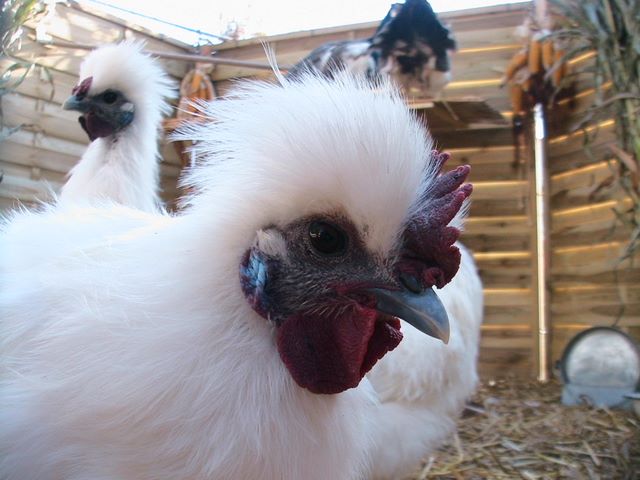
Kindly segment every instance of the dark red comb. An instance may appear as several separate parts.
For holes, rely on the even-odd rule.
[[[447,226],[459,211],[465,200],[472,193],[472,184],[463,184],[470,171],[470,166],[464,165],[445,173],[440,172],[421,199],[419,212],[411,219],[404,233],[403,254],[398,263],[398,268],[422,279],[425,286],[436,286],[440,289],[451,280],[459,268],[460,258],[459,249],[454,245],[460,234],[458,228]],[[432,158],[441,172],[445,163],[449,158],[449,154],[433,151]]]
[[[88,93],[92,83],[93,77],[88,77],[83,80],[76,86],[72,90],[72,95],[75,95],[79,99],[84,98]]]

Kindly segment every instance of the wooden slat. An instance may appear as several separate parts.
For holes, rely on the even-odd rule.
[[[29,180],[50,182],[55,185],[62,185],[66,180],[66,174],[45,169],[34,166],[23,165],[0,160],[0,170],[5,175],[28,178]]]
[[[34,180],[30,178],[19,175],[9,173],[5,173],[0,184],[0,196],[6,199],[15,199],[27,202],[33,202],[39,200],[46,201],[52,197],[52,192],[58,191],[62,184],[59,182],[48,182],[44,180]]]
[[[508,374],[524,377],[529,376],[532,370],[532,356],[530,348],[518,348],[507,347],[505,348],[480,348],[478,369],[482,378],[503,377]]]
[[[481,339],[480,345],[482,350],[493,349],[509,349],[518,350],[520,349],[525,350],[529,348],[531,343],[530,334],[527,332],[516,338],[511,337],[509,338],[495,338],[484,336]],[[507,332],[506,328],[504,331]]]
[[[84,145],[48,137],[37,133],[21,130],[16,132],[3,142],[0,151],[0,160],[19,164],[31,167],[35,167],[60,173],[67,173],[76,163],[86,148]]]
[[[530,306],[533,293],[531,289],[523,288],[505,288],[499,289],[489,288],[485,288],[484,293],[485,306]]]
[[[499,305],[495,306],[491,305],[486,305],[485,307],[483,324],[495,326],[504,325],[510,325],[514,324],[519,325],[532,325],[533,321],[531,305],[505,306]]]
[[[503,287],[514,286],[526,287],[530,286],[530,280],[532,272],[531,255],[529,251],[505,251],[501,252],[475,252],[474,255],[479,272],[484,281],[487,285]]]
[[[474,182],[473,201],[484,200],[512,199],[528,195],[528,182],[524,180],[509,180],[511,181],[481,182]]]
[[[572,310],[592,309],[594,307],[628,305],[640,304],[640,286],[631,284],[620,284],[616,285],[589,285],[566,287],[558,287],[553,290],[555,308],[555,312],[564,314],[571,313]]]
[[[489,288],[530,288],[532,284],[532,270],[530,265],[526,265],[521,271],[514,271],[497,268],[479,268],[479,272],[484,285]]]
[[[497,146],[511,146],[513,143],[513,136],[511,128],[507,126],[502,128],[493,128],[478,130],[468,130],[452,131],[447,133],[439,132],[433,135],[435,140],[441,149],[463,148],[468,147],[477,148]]]
[[[583,247],[610,242],[621,242],[628,241],[631,236],[629,229],[618,222],[609,220],[602,222],[599,226],[593,223],[588,226],[589,230],[587,231],[552,234],[551,239],[554,248]]]
[[[464,234],[460,240],[473,251],[478,253],[500,251],[518,251],[530,249],[530,235],[472,235]]]
[[[580,309],[572,310],[568,313],[556,312],[553,317],[556,324],[560,325],[564,323],[570,324],[575,323],[585,329],[594,326],[610,326],[615,324],[621,327],[627,327],[640,326],[640,303],[635,303],[622,306],[597,306],[591,309]]]
[[[472,196],[470,215],[474,217],[477,216],[497,216],[501,217],[506,216],[521,216],[527,214],[527,202],[525,197],[510,198],[499,200],[494,199],[488,200],[477,199]]]
[[[612,176],[615,172],[612,162],[603,161],[602,161],[553,175],[550,182],[551,194],[556,195],[566,192],[575,195],[576,191],[588,195],[606,179]]]
[[[48,136],[59,138],[77,143],[85,143],[86,135],[77,122],[78,112],[65,111],[59,105],[43,100],[37,100],[18,94],[10,93],[2,96],[2,103],[5,117],[9,126],[26,125],[30,130],[41,132]]]
[[[577,152],[585,153],[585,142],[586,138],[590,138],[597,133],[597,143],[593,143],[593,146],[615,140],[615,127],[612,120],[604,120],[595,126],[585,128],[586,134],[585,138],[585,132],[581,130],[576,132],[551,137],[548,142],[549,154],[553,158]],[[591,161],[587,155],[587,161]]]
[[[0,159],[11,162],[45,169],[57,172],[66,173],[72,168],[85,151],[86,145],[45,135],[39,132],[28,131],[23,129],[15,132],[4,141],[0,150]],[[163,159],[161,166],[162,175],[174,178],[180,175],[179,160],[172,145],[162,144],[161,148]]]
[[[572,275],[562,272],[554,276],[554,286],[558,288],[584,285],[631,284],[640,284],[640,267],[636,265],[632,265],[627,268],[613,269],[606,272],[599,272],[595,274]]]
[[[584,233],[615,226],[616,221],[614,211],[614,209],[622,211],[631,205],[631,199],[622,199],[620,200],[609,200],[593,204],[557,210],[552,213],[551,223],[552,233]]]
[[[490,216],[486,217],[480,216],[476,216],[466,219],[464,233],[465,236],[474,235],[487,235],[503,236],[525,234],[530,234],[531,225],[528,216],[524,215],[519,215],[515,216]]]
[[[585,275],[596,274],[612,270],[617,266],[626,267],[632,262],[628,261],[620,263],[619,260],[625,250],[625,244],[621,242],[609,242],[611,243],[598,244],[579,247],[559,248],[553,249],[552,260],[552,270],[553,274],[560,273],[565,274],[569,273]]]

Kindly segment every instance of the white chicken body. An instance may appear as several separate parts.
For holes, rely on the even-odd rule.
[[[449,315],[451,332],[448,345],[428,337],[403,321],[403,339],[398,348],[383,357],[367,376],[382,402],[374,429],[377,443],[373,457],[373,479],[403,478],[417,469],[420,461],[454,432],[456,422],[465,402],[473,393],[478,382],[476,365],[479,345],[480,326],[483,316],[483,289],[472,256],[462,245],[458,245],[462,254],[459,271],[449,284],[437,292]]]
[[[365,465],[364,413],[372,398],[359,388],[339,396],[318,396],[294,386],[272,343],[271,327],[266,321],[252,321],[254,314],[238,297],[236,265],[230,266],[228,258],[202,258],[193,254],[205,245],[213,252],[235,249],[229,239],[199,238],[185,242],[184,234],[193,218],[156,217],[122,207],[106,209],[89,208],[27,216],[13,223],[3,244],[2,335],[2,381],[0,399],[0,468],[2,479],[122,479],[357,478]],[[15,253],[34,244],[34,234],[51,241],[28,260]]]
[[[376,91],[346,76],[333,82],[311,77],[281,86],[255,85],[229,102],[216,102],[210,111],[218,123],[193,131],[209,161],[191,176],[198,194],[181,217],[142,212],[107,201],[91,207],[66,202],[35,213],[18,213],[4,224],[0,240],[0,476],[3,480],[90,479],[354,479],[366,477],[372,455],[380,454],[380,442],[397,431],[366,378],[356,387],[335,395],[316,395],[296,384],[276,348],[276,326],[252,310],[240,286],[238,270],[242,258],[265,227],[286,225],[301,217],[337,211],[351,219],[374,258],[383,258],[396,248],[404,225],[438,173],[438,165],[429,164],[431,141],[389,84]],[[472,334],[462,340],[463,325],[451,326],[451,344],[456,350],[437,367],[446,371],[423,377],[438,384],[430,393],[435,409],[422,408],[437,442],[452,427],[454,411],[475,380],[475,346]],[[373,372],[383,402],[390,402],[396,393],[392,377],[404,369],[399,359]],[[408,351],[414,343],[423,351],[427,338],[420,332],[416,338],[404,327]],[[448,348],[437,346],[433,354],[418,354],[419,361],[435,360]],[[283,250],[277,240],[267,240],[269,251]],[[398,390],[412,399],[419,387]],[[414,355],[399,349],[398,358]],[[414,447],[407,460],[416,461]],[[410,367],[430,369],[429,363]],[[455,368],[445,362],[459,359]],[[421,445],[434,446],[421,438]]]
[[[154,211],[158,208],[159,160],[158,145],[162,116],[171,110],[165,99],[174,95],[174,85],[155,60],[141,52],[142,45],[128,42],[118,44],[104,46],[90,53],[83,62],[79,74],[80,84],[88,79],[86,92],[82,93],[83,97],[94,98],[94,104],[99,102],[100,96],[106,93],[122,95],[122,103],[119,107],[132,116],[131,123],[117,127],[116,132],[102,133],[94,138],[79,161],[70,172],[70,177],[63,187],[58,200],[59,204],[95,203],[109,200],[146,211]],[[91,138],[95,135],[85,124],[85,129]],[[107,108],[111,105],[103,103],[100,107]]]

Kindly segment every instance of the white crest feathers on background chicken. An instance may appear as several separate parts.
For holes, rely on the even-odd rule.
[[[79,121],[92,142],[88,147],[77,165],[71,170],[69,179],[62,189],[58,203],[64,205],[80,202],[112,201],[151,212],[158,208],[159,160],[158,147],[162,116],[171,111],[166,99],[175,96],[175,85],[156,60],[142,52],[143,44],[139,42],[123,42],[118,44],[105,45],[91,52],[84,60],[80,68],[78,85],[74,88],[72,96],[64,103],[64,109],[80,111]]]
[[[311,76],[278,85],[258,83],[242,87],[228,100],[212,102],[206,111],[216,121],[186,130],[207,160],[188,178],[196,191],[184,213],[175,217],[113,205],[68,204],[68,208],[18,213],[4,223],[0,240],[0,477],[7,480],[152,478],[156,479],[358,479],[370,475],[396,475],[400,466],[409,467],[452,430],[459,405],[474,387],[478,319],[457,319],[475,309],[450,307],[451,351],[416,330],[415,356],[399,348],[372,372],[376,393],[363,375],[378,358],[397,345],[399,321],[382,313],[367,292],[379,293],[385,281],[402,290],[394,265],[418,269],[439,288],[455,273],[456,248],[450,245],[457,235],[446,227],[471,191],[463,182],[469,168],[438,176],[443,157],[431,154],[432,141],[396,91],[386,82],[376,87],[343,74],[333,82]],[[325,321],[330,328],[364,331],[354,339],[358,364],[345,366],[322,350],[310,371],[296,349],[322,345]],[[442,234],[434,244],[452,258],[416,260],[402,256],[408,230],[435,225]],[[476,285],[458,291],[450,283],[446,302],[468,302]],[[396,386],[405,369],[433,369],[433,373],[415,374],[409,387]],[[353,297],[348,293],[370,276],[374,285]],[[475,274],[470,256],[463,252],[462,273]],[[331,363],[328,376],[315,376],[324,359]],[[339,331],[328,344],[342,345]],[[405,338],[412,338],[411,327],[404,324]],[[294,337],[301,328],[309,337]]]

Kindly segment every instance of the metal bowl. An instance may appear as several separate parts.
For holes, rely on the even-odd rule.
[[[628,389],[631,393],[640,387],[640,350],[632,338],[618,329],[609,327],[594,327],[580,333],[571,340],[565,349],[560,364],[561,372],[564,383],[575,384],[594,387],[606,387]]]
[[[595,327],[584,331],[575,336],[566,347],[560,363],[560,368],[563,381],[562,402],[566,405],[577,405],[586,403],[590,405],[632,409],[632,400],[627,396],[640,388],[640,349],[630,337],[618,329],[607,327]]]

